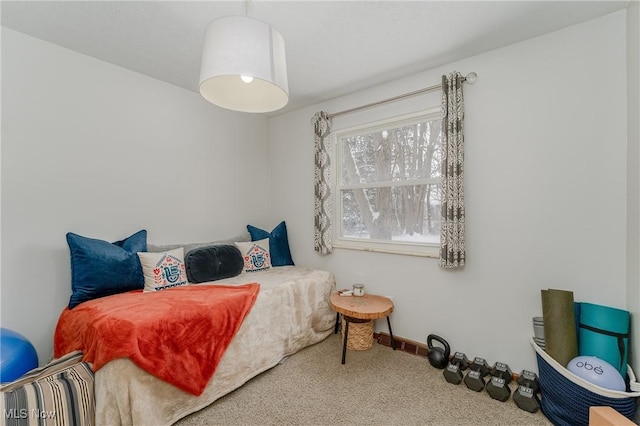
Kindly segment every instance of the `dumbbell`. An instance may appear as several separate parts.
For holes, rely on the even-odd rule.
[[[490,371],[491,377],[490,381],[486,384],[486,389],[490,396],[494,399],[504,402],[511,396],[511,389],[508,385],[512,380],[513,374],[508,365],[500,362],[496,362]]]
[[[517,382],[519,386],[513,395],[513,399],[518,407],[526,411],[533,413],[537,412],[540,408],[540,401],[537,394],[540,388],[538,378],[536,373],[523,369],[518,378]]]
[[[485,359],[479,357],[475,357],[472,364],[469,366],[470,370],[466,375],[464,379],[465,384],[468,388],[477,392],[482,391],[485,387],[486,383],[484,377],[488,374],[490,370],[488,365]]]
[[[455,352],[454,356],[452,357],[447,366],[444,370],[443,374],[447,382],[458,385],[462,381],[463,377],[463,371],[467,369],[469,365],[469,362],[465,354],[460,352]]]

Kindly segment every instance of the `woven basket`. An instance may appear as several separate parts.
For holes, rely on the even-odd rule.
[[[367,350],[371,348],[373,344],[373,340],[374,320],[361,320],[351,319],[349,322],[349,328],[347,346],[348,349],[358,351]],[[342,339],[344,339],[345,321],[342,317]]]
[[[610,406],[628,418],[633,419],[637,406],[637,399],[640,395],[640,390],[633,371],[629,365],[627,372],[630,383],[631,392],[614,391],[597,386],[585,380],[566,369],[543,350],[531,338],[531,344],[535,349],[538,366],[541,395],[541,408],[546,417],[556,426],[573,426],[589,424],[589,406]]]

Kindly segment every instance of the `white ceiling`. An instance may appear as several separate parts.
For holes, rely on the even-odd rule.
[[[2,25],[67,48],[197,92],[202,44],[205,28],[212,19],[228,15],[244,15],[247,7],[249,16],[268,22],[282,34],[286,44],[290,98],[289,104],[277,113],[285,112],[458,60],[626,8],[627,1],[258,1],[31,1],[2,1],[0,6]]]

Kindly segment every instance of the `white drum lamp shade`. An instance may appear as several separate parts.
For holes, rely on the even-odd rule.
[[[245,16],[227,16],[213,21],[207,26],[202,58],[199,89],[201,94],[207,101],[224,108],[243,112],[260,113],[274,111],[284,107],[288,101],[288,85],[284,41],[281,35],[267,23]]]

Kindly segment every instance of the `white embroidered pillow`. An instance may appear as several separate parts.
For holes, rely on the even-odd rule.
[[[181,247],[176,249],[164,252],[157,253],[147,252],[138,252],[137,254],[140,260],[142,266],[144,278],[144,287],[143,292],[148,292],[157,291],[179,286],[188,285],[184,257],[184,249]]]
[[[267,270],[271,268],[271,260],[269,250],[269,239],[266,238],[258,241],[248,242],[236,242],[235,244],[242,254],[244,263],[244,272],[253,272],[263,270]]]

